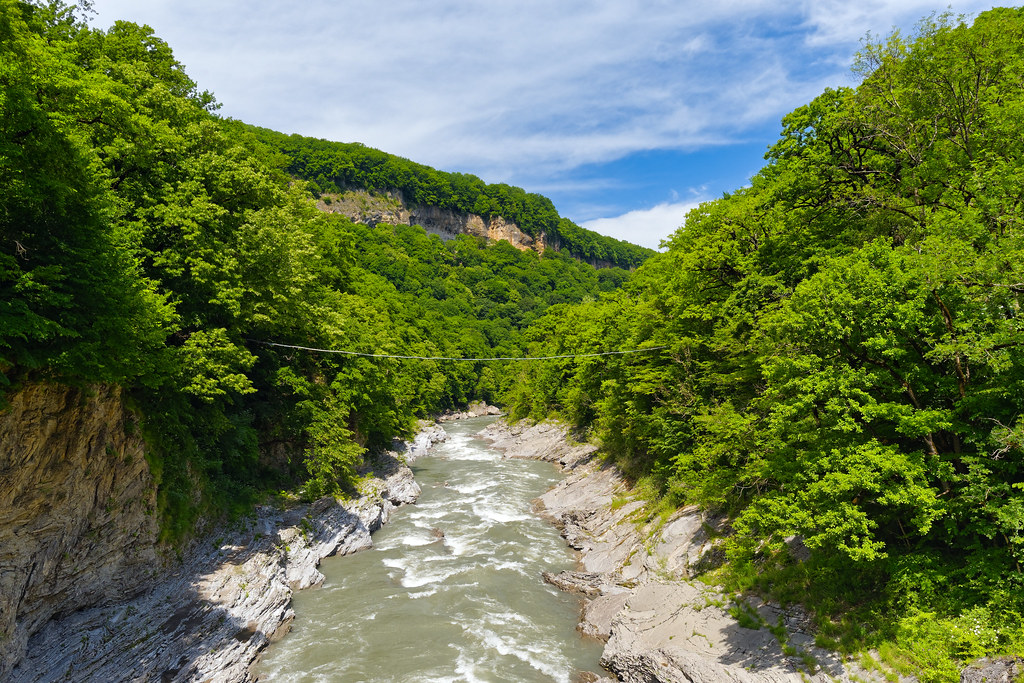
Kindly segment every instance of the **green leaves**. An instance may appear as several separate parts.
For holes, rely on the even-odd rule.
[[[180,366],[179,389],[208,403],[219,397],[247,394],[255,391],[245,371],[251,368],[256,359],[251,353],[231,342],[226,329],[213,329],[194,331],[176,353]]]
[[[1012,622],[999,615],[1020,612],[1020,577],[1024,548],[1024,455],[1020,429],[1024,391],[1022,143],[1024,11],[1003,8],[980,15],[972,26],[954,24],[948,17],[925,23],[920,35],[867,45],[859,65],[865,81],[855,89],[830,90],[784,118],[781,138],[750,186],[693,210],[668,244],[668,252],[649,259],[626,284],[628,295],[551,312],[527,333],[553,351],[561,339],[591,338],[623,348],[649,343],[669,346],[663,354],[525,371],[510,398],[516,415],[556,412],[599,434],[608,453],[636,479],[653,478],[671,503],[698,503],[730,513],[737,533],[729,542],[734,561],[765,569],[788,561],[787,545],[800,538],[812,556],[792,572],[826,590],[837,573],[859,588],[854,603],[873,604],[882,588],[890,610],[909,610],[900,628],[944,641],[942,657],[971,657],[1005,647]],[[970,637],[958,615],[974,606],[999,627],[982,638]],[[925,634],[913,610],[939,624]]]

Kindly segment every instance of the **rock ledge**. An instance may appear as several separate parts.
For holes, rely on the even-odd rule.
[[[586,596],[579,629],[582,634],[607,641],[601,663],[621,681],[636,683],[713,683],[731,681],[751,683],[851,681],[884,681],[833,652],[816,647],[805,616],[799,609],[786,609],[752,599],[739,602],[692,578],[705,567],[713,566],[720,554],[715,539],[724,529],[724,520],[707,517],[696,507],[681,509],[663,523],[648,521],[641,502],[633,499],[619,470],[595,457],[596,446],[573,443],[566,428],[553,422],[508,424],[500,420],[482,432],[509,457],[537,458],[561,464],[568,476],[538,500],[541,511],[559,526],[568,543],[581,552],[579,572],[545,573],[543,579],[562,589]],[[767,628],[785,625],[785,645]],[[744,614],[743,624],[761,628],[746,628],[732,614]]]
[[[290,606],[292,591],[319,585],[324,577],[316,568],[323,557],[353,553],[371,547],[370,534],[385,523],[394,507],[414,502],[421,492],[404,460],[444,438],[444,431],[431,430],[404,446],[403,453],[381,453],[374,464],[375,477],[365,484],[360,498],[342,503],[332,497],[285,509],[260,505],[253,517],[216,531],[190,549],[168,575],[159,578],[145,594],[132,600],[75,612],[50,622],[30,639],[27,654],[12,671],[11,682],[90,681],[255,681],[251,670],[263,648],[289,631],[294,614]]]

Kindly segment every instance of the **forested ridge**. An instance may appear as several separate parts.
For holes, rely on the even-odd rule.
[[[627,269],[636,268],[655,251],[582,228],[559,214],[547,197],[505,184],[488,184],[472,174],[443,172],[357,143],[340,143],[252,127],[254,134],[262,141],[282,153],[287,160],[284,167],[290,173],[309,182],[313,193],[337,193],[344,189],[356,188],[379,192],[399,191],[407,201],[486,217],[499,216],[513,222],[524,232],[534,238],[543,237],[545,244],[592,263],[605,263]]]
[[[553,309],[527,331],[532,353],[668,345],[660,354],[584,359],[525,367],[509,399],[516,417],[557,414],[600,437],[606,451],[667,509],[694,503],[730,516],[735,533],[727,542],[729,562],[718,574],[731,586],[807,603],[816,611],[820,642],[848,648],[877,647],[886,667],[927,680],[958,680],[959,665],[982,655],[1024,652],[1024,336],[1021,308],[1024,285],[1024,48],[1024,10],[995,8],[969,24],[946,16],[923,22],[917,35],[868,42],[856,62],[860,86],[830,90],[784,117],[782,134],[749,186],[692,210],[663,253],[651,258],[620,291],[593,302]]]
[[[820,643],[858,652],[874,647],[882,667],[936,681],[956,680],[961,664],[984,655],[1024,654],[1024,426],[1024,360],[1020,305],[1024,287],[1024,11],[997,8],[969,23],[945,16],[925,21],[916,35],[868,42],[857,61],[860,86],[830,90],[783,118],[781,136],[750,185],[692,210],[661,255],[593,236],[560,217],[545,198],[462,174],[448,174],[363,147],[281,134],[219,118],[212,94],[201,91],[153,31],[124,21],[99,31],[64,3],[0,0],[0,386],[6,394],[34,381],[122,384],[142,419],[167,542],[187,535],[199,515],[217,515],[284,487],[313,497],[349,489],[368,450],[410,433],[416,420],[479,398],[505,404],[517,418],[559,416],[595,439],[651,502],[652,515],[694,503],[730,519],[726,563],[709,578],[812,609]],[[314,195],[349,187],[401,192],[409,200],[505,219],[564,248],[538,254],[464,235],[445,243],[416,226],[358,225],[316,209]],[[646,354],[509,363],[382,359],[309,353],[263,342],[371,353],[446,357],[539,356],[664,347]],[[263,467],[259,455],[283,443],[291,457],[281,468]],[[596,269],[567,254],[633,267]]]
[[[248,505],[269,490],[300,488],[309,498],[350,488],[366,450],[411,434],[416,420],[476,399],[495,400],[510,379],[501,364],[360,358],[309,353],[269,346],[265,342],[371,353],[457,357],[523,356],[522,331],[552,304],[576,303],[620,286],[629,273],[619,268],[598,269],[550,249],[542,255],[464,235],[445,244],[414,226],[362,226],[318,210],[306,184],[285,171],[280,150],[266,146],[245,124],[218,118],[214,96],[199,90],[166,44],[148,28],[120,21],[108,30],[90,29],[73,5],[0,0],[0,186],[0,384],[6,394],[29,382],[52,381],[84,386],[102,382],[123,384],[140,416],[155,477],[165,541],[183,538],[198,517]],[[290,458],[275,468],[263,467],[259,456],[283,445]]]

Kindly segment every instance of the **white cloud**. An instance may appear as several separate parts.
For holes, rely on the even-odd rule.
[[[212,90],[224,106],[222,114],[280,130],[366,144],[440,168],[475,172],[491,182],[550,184],[581,165],[607,162],[643,150],[698,148],[739,139],[752,128],[768,123],[847,76],[847,65],[860,37],[869,30],[885,34],[892,25],[928,14],[928,0],[809,0],[787,4],[766,0],[642,0],[626,3],[615,0],[435,0],[359,0],[282,3],[269,0],[94,0],[100,27],[121,18],[149,24],[169,43],[201,88]],[[976,0],[958,0],[957,11],[975,11],[983,6]]]
[[[935,12],[945,12],[947,3],[937,3],[932,0],[861,0],[855,3],[844,0],[805,0],[803,11],[806,17],[805,25],[811,28],[812,32],[807,38],[808,44],[814,46],[854,43],[870,32],[875,37],[885,37],[894,28],[902,26],[905,33],[913,29],[917,22]],[[955,14],[973,15],[993,7],[992,1],[963,0],[950,4]]]
[[[663,203],[650,208],[631,211],[616,217],[595,219],[583,223],[582,227],[610,236],[654,249],[659,248],[660,242],[668,237],[681,226],[688,211],[699,205],[700,201]]]

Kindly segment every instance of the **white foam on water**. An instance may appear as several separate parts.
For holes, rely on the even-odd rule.
[[[417,526],[401,536],[391,536],[387,540],[376,543],[374,547],[379,551],[388,551],[427,546],[438,542],[442,539],[435,532],[436,526],[426,525],[415,525]]]
[[[567,661],[556,653],[552,652],[536,652],[530,648],[522,646],[488,629],[482,628],[468,629],[470,633],[481,640],[483,645],[497,652],[503,656],[512,656],[539,672],[560,683],[570,683],[569,666]],[[557,664],[553,664],[552,660],[560,660]]]
[[[471,461],[475,461],[479,462],[501,460],[501,454],[490,449],[485,448],[481,448],[473,444],[471,438],[463,436],[464,437],[457,437],[445,443],[443,449],[439,451],[439,455],[450,460]]]
[[[463,556],[472,548],[474,544],[461,535],[446,535],[444,541],[446,547],[448,547],[454,556]]]
[[[517,522],[526,521],[531,519],[530,515],[518,510],[514,506],[478,505],[473,505],[473,511],[475,515],[485,522],[490,522],[496,524],[505,524],[513,522]]]
[[[338,581],[344,592],[330,604],[348,605],[333,610],[306,632],[312,646],[335,650],[352,664],[337,663],[329,672],[297,655],[290,669],[279,667],[265,680],[361,680],[370,683],[386,683],[396,680],[427,683],[470,683],[506,680],[569,682],[577,666],[593,667],[597,664],[583,664],[573,637],[576,615],[569,613],[564,624],[551,620],[556,608],[551,595],[562,595],[539,580],[539,570],[556,568],[565,545],[555,531],[532,515],[530,501],[542,493],[543,481],[552,479],[541,466],[507,459],[472,436],[456,432],[436,448],[417,474],[424,489],[421,502],[398,511],[371,551],[361,555],[360,570]],[[372,641],[382,626],[399,638],[404,614],[410,614],[410,623],[430,654],[414,661],[395,661],[379,643],[364,642],[362,632]],[[437,643],[432,642],[432,614],[438,618]],[[358,576],[371,577],[364,591]],[[565,549],[567,568],[573,558]],[[292,676],[303,669],[307,672],[297,679]]]
[[[510,570],[523,574],[524,564],[520,562],[510,561],[493,561],[487,565],[489,569],[499,571]]]
[[[417,506],[417,509],[408,512],[408,518],[415,523],[422,521],[426,521],[428,527],[433,525],[437,520],[442,519],[451,512],[451,505],[434,504],[431,506]]]
[[[490,480],[484,480],[477,483],[469,483],[452,485],[449,487],[460,493],[465,495],[478,493],[490,489],[495,488],[496,484]]]
[[[460,652],[456,664],[456,673],[463,678],[456,680],[462,680],[468,683],[485,683],[486,679],[479,678],[476,673],[477,667],[475,663],[469,659],[465,652],[460,649]]]
[[[415,588],[431,584],[440,584],[453,577],[465,573],[471,569],[464,566],[451,565],[440,570],[430,571],[421,571],[418,569],[407,569],[405,575],[400,582],[403,587],[410,588]]]

